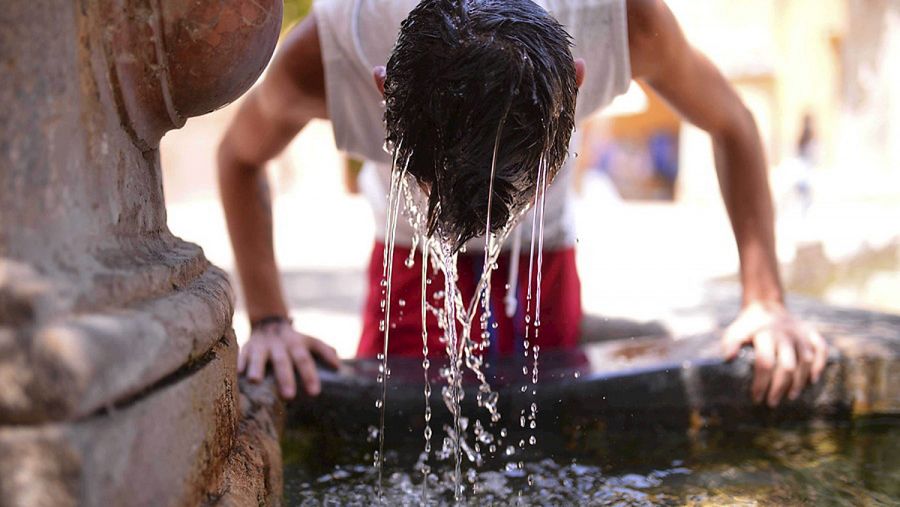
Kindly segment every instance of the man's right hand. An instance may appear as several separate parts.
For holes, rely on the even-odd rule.
[[[294,369],[296,367],[305,392],[312,397],[318,395],[321,388],[313,356],[317,357],[336,370],[340,365],[340,361],[334,348],[315,338],[298,333],[294,330],[289,321],[283,321],[264,325],[252,331],[249,341],[240,349],[238,360],[238,373],[244,373],[251,382],[260,383],[265,375],[267,362],[271,361],[281,396],[286,399],[292,399],[297,393]]]

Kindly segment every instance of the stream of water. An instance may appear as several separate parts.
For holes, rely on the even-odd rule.
[[[498,395],[488,382],[483,370],[485,366],[482,354],[490,345],[491,310],[490,306],[491,276],[505,240],[525,212],[521,213],[498,231],[492,231],[491,215],[500,132],[503,126],[502,120],[495,139],[488,192],[484,238],[483,269],[470,302],[465,300],[459,288],[456,264],[459,253],[454,242],[438,226],[435,234],[427,235],[424,194],[405,168],[398,168],[399,147],[394,151],[390,192],[388,199],[381,301],[384,317],[380,326],[385,341],[377,380],[381,385],[381,395],[375,404],[379,411],[378,444],[373,456],[377,496],[384,497],[385,413],[389,405],[387,396],[390,371],[388,354],[391,329],[396,325],[392,320],[392,275],[397,223],[402,210],[414,231],[414,241],[409,258],[404,263],[407,269],[413,269],[417,244],[421,246],[422,325],[425,417],[424,446],[416,465],[421,474],[421,493],[423,501],[433,487],[428,480],[433,459],[453,461],[452,482],[455,501],[463,499],[468,484],[473,490],[477,487],[477,474],[474,469],[464,470],[466,462],[477,467],[503,447],[506,428],[502,426],[497,408]],[[530,388],[536,394],[539,346],[535,344],[539,334],[544,205],[548,179],[548,169],[543,160],[538,168],[537,187],[533,205],[526,302],[524,351],[526,359],[532,356],[533,368],[523,367],[523,393]],[[446,384],[441,389],[441,397],[453,417],[453,424],[444,428],[443,444],[437,453],[432,452],[430,365],[426,319],[429,313],[437,317],[447,358],[447,366],[439,371]],[[487,410],[489,423],[483,424],[477,415],[468,418],[461,412],[464,371],[474,374],[480,385],[477,395],[478,406]],[[426,288],[439,273],[445,284],[441,294],[442,304],[431,304],[426,297]],[[535,430],[537,407],[533,402],[529,412],[522,410],[520,425]],[[471,329],[480,308],[479,336],[473,338]],[[536,437],[532,435],[519,441],[519,449],[524,450],[526,441],[534,445]],[[515,454],[515,449],[507,445],[505,454]]]

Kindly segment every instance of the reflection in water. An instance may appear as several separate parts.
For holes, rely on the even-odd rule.
[[[558,449],[543,450],[544,455],[514,456],[515,460],[524,460],[524,469],[500,460],[486,464],[477,476],[469,476],[477,491],[466,499],[472,505],[498,504],[543,505],[722,505],[900,505],[900,418],[858,421],[852,425],[775,429],[750,428],[726,432],[707,432],[690,438],[682,434],[646,436],[622,435],[621,445],[606,445],[601,452],[576,454]],[[314,471],[300,463],[285,463],[285,492],[287,505],[371,505],[375,478],[373,470],[360,458],[356,464],[340,464],[326,472]],[[384,503],[395,505],[419,505],[421,501],[420,479],[412,473],[403,452],[387,456]],[[434,470],[429,482],[429,501],[436,505],[453,504],[452,465]]]

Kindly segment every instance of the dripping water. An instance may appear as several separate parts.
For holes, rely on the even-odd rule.
[[[424,450],[421,461],[422,483],[422,504],[428,504],[428,482],[431,470],[429,463],[432,449],[430,361],[426,318],[430,311],[437,318],[442,334],[437,338],[445,346],[449,363],[439,370],[447,385],[441,390],[443,401],[453,417],[452,427],[444,426],[447,436],[442,450],[435,455],[441,459],[453,458],[453,483],[454,499],[462,500],[466,481],[473,483],[473,491],[477,490],[475,469],[470,469],[464,478],[462,471],[464,458],[480,467],[482,444],[493,453],[502,446],[507,435],[505,427],[500,430],[500,438],[495,438],[477,419],[472,426],[461,414],[464,368],[470,369],[479,382],[477,397],[478,406],[488,410],[492,426],[500,421],[497,392],[492,389],[483,370],[484,365],[481,353],[489,347],[491,336],[489,326],[496,330],[496,324],[491,325],[490,312],[491,277],[504,242],[519,221],[528,211],[523,211],[496,233],[491,233],[491,215],[494,182],[500,134],[498,130],[493,153],[485,226],[483,268],[471,301],[465,302],[458,287],[457,252],[452,250],[451,243],[439,228],[433,238],[426,234],[424,207],[422,200],[413,195],[419,188],[404,170],[396,171],[398,152],[395,150],[389,199],[383,276],[384,346],[380,371],[383,375],[382,396],[377,405],[381,410],[380,416],[379,447],[375,459],[378,470],[378,494],[383,495],[382,476],[384,460],[384,426],[386,405],[387,355],[391,322],[391,280],[397,223],[402,199],[405,204],[404,210],[414,231],[412,251],[403,264],[410,269],[414,264],[415,251],[420,244],[422,252],[421,306],[425,411]],[[536,193],[532,208],[532,236],[529,254],[528,283],[526,299],[525,356],[533,349],[530,380],[533,385],[537,383],[537,359],[539,347],[529,342],[537,337],[540,324],[540,288],[543,240],[543,212],[547,183],[547,169],[542,160],[539,169]],[[516,230],[510,270],[510,284],[504,305],[509,313],[509,295],[514,294],[522,239]],[[435,302],[428,301],[429,269],[442,273],[445,282],[444,291],[434,293]],[[532,402],[529,414],[522,412],[522,426],[534,429],[537,410],[536,404]],[[480,341],[473,340],[471,329],[479,307],[481,311]],[[469,427],[474,428],[474,449],[466,440]],[[529,371],[526,365],[522,372],[527,376]],[[532,434],[528,443],[536,441]]]
[[[431,451],[431,441],[432,431],[430,422],[432,416],[430,403],[431,387],[429,376],[430,363],[429,358],[427,324],[427,304],[428,256],[428,242],[423,240],[421,252],[422,259],[421,284],[421,315],[423,352],[424,392],[425,406],[424,417],[425,421],[424,438],[425,442],[424,447],[422,473],[423,478],[422,485],[422,504],[427,506],[428,500],[427,482],[430,471],[428,463]]]
[[[381,396],[376,405],[379,410],[379,440],[378,449],[374,457],[378,477],[377,492],[380,499],[383,495],[384,439],[384,429],[386,406],[387,383],[389,375],[388,356],[389,335],[391,327],[390,323],[391,305],[391,284],[393,265],[393,258],[396,235],[396,226],[400,205],[400,188],[405,172],[405,166],[403,171],[396,171],[396,152],[394,154],[391,174],[392,178],[388,204],[388,214],[386,228],[386,236],[385,249],[383,257],[383,279],[382,277],[384,314],[383,327],[383,351],[380,356],[381,362],[379,366],[379,379],[381,383]]]

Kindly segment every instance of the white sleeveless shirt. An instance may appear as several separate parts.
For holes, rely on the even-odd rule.
[[[338,149],[365,161],[360,178],[360,188],[371,204],[375,218],[377,239],[384,240],[387,198],[390,186],[390,155],[384,151],[383,100],[373,82],[372,67],[387,64],[402,22],[419,0],[318,0],[314,5],[325,75],[327,105]],[[625,0],[538,0],[537,2],[556,18],[573,38],[572,56],[586,60],[585,78],[577,96],[576,123],[606,106],[618,95],[626,92],[631,80]],[[575,237],[571,182],[574,159],[570,156],[547,191],[544,215],[544,248],[552,250],[574,246]],[[410,246],[413,232],[406,220],[400,219],[397,224],[396,241],[398,245]],[[533,213],[528,213],[513,234],[530,234]],[[476,238],[466,245],[470,252],[483,250],[483,238]],[[576,131],[569,146],[578,146],[580,138]]]

